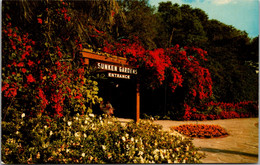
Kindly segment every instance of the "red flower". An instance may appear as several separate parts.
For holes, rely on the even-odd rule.
[[[112,18],[114,16],[115,12],[113,10],[111,13]]]
[[[2,91],[6,90],[9,86],[9,84],[8,83],[4,83],[4,85],[2,87]]]
[[[42,24],[42,19],[41,18],[37,18],[38,22],[38,23]]]
[[[50,77],[52,77],[52,81],[54,81],[56,78],[57,77],[56,74],[54,74]]]
[[[26,76],[28,84],[29,83],[31,83],[36,81],[32,75],[31,73],[30,75]]]
[[[5,93],[5,97],[12,98],[10,97],[15,97],[17,94],[17,89],[15,88],[9,88]]]
[[[21,62],[16,65],[19,67],[24,67],[24,63],[22,62]]]
[[[26,70],[27,69],[23,68],[21,69],[24,74],[26,71]]]
[[[31,49],[31,45],[27,45],[26,47],[26,51],[29,51],[27,50]]]
[[[58,60],[55,64],[59,67],[61,67],[61,64]]]
[[[29,60],[28,59],[28,64],[30,68],[34,63],[33,61]]]

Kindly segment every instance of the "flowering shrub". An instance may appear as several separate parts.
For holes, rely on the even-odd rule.
[[[68,4],[61,1],[56,1],[51,5],[41,2],[43,10],[38,10],[42,12],[35,19],[35,26],[39,28],[35,35],[36,37],[24,32],[17,27],[13,27],[12,18],[6,13],[3,20],[2,37],[3,42],[2,49],[2,70],[3,116],[3,120],[7,121],[14,117],[15,113],[21,114],[23,113],[30,114],[31,117],[35,117],[38,114],[47,115],[52,117],[56,116],[60,117],[78,112],[82,114],[91,112],[90,105],[102,100],[97,96],[98,92],[97,82],[90,79],[89,70],[82,65],[80,53],[82,46],[78,38],[77,34],[67,33],[66,29],[61,31],[61,27],[73,28],[73,23],[71,23],[71,17],[69,13]],[[35,41],[31,38],[34,37]]]
[[[191,141],[177,134],[162,131],[161,126],[156,125],[149,121],[141,121],[138,125],[133,122],[129,123],[124,126],[114,119],[98,118],[92,114],[86,115],[77,115],[72,118],[62,117],[55,120],[45,116],[30,119],[27,114],[23,114],[17,117],[14,121],[18,125],[8,122],[3,122],[2,127],[3,138],[2,139],[2,161],[5,163],[67,163],[79,163],[83,164],[92,163],[200,163],[200,159],[203,157],[194,146]]]
[[[154,88],[160,85],[166,81],[171,88],[173,93],[177,87],[182,87],[188,90],[185,94],[187,99],[184,101],[188,104],[194,103],[194,101],[201,100],[210,97],[212,94],[212,81],[211,76],[208,70],[200,65],[200,61],[206,61],[207,52],[199,48],[189,47],[180,48],[179,45],[170,48],[164,49],[159,48],[154,50],[146,50],[140,43],[137,38],[134,38],[133,41],[126,39],[122,39],[120,43],[116,43],[110,44],[107,42],[104,43],[103,51],[110,54],[126,57],[130,64],[139,68],[139,75],[143,77],[139,81],[146,81],[142,83],[147,83],[146,86],[150,86]],[[144,75],[147,78],[143,79]]]
[[[171,130],[175,130],[180,133],[187,136],[192,137],[203,138],[207,138],[220,137],[227,136],[228,134],[225,129],[224,129],[218,125],[214,125],[198,124],[185,124],[175,127],[171,127]]]
[[[188,120],[208,120],[225,119],[238,118],[257,117],[258,115],[258,104],[257,102],[249,101],[243,101],[245,102],[233,103],[221,103],[209,102],[197,107],[198,108],[194,107],[193,108],[186,104],[184,104],[185,113],[183,117],[183,119]]]

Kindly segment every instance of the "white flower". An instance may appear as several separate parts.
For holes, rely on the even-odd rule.
[[[79,118],[77,117],[75,117],[75,120],[79,120]]]
[[[83,154],[80,156],[85,157],[85,153],[81,153]]]
[[[156,161],[160,158],[158,157],[160,156],[156,155],[154,157]]]
[[[71,126],[72,122],[70,121],[68,121],[68,126]]]
[[[87,124],[89,122],[86,120],[85,119],[84,124]]]
[[[164,158],[164,156],[162,152],[160,152],[160,156],[163,160]]]
[[[25,113],[24,112],[21,116],[23,119],[25,117]]]
[[[140,158],[140,163],[144,163],[144,159],[141,155]]]
[[[42,146],[43,148],[47,148],[49,146],[49,142],[45,143],[43,143]]]
[[[138,155],[143,155],[143,152],[141,151],[139,151]]]
[[[50,130],[50,137],[53,133],[52,130],[51,132]]]
[[[76,132],[75,135],[76,138],[80,137],[80,132]]]
[[[46,126],[45,124],[44,129],[47,129],[47,125]]]
[[[90,118],[88,117],[84,118],[87,120],[90,120]]]
[[[132,137],[131,136],[131,141],[134,142],[134,138]]]
[[[83,135],[85,139],[87,137],[88,136],[84,133]]]
[[[126,139],[123,135],[122,140],[125,141],[126,141]]]
[[[66,149],[66,153],[68,153],[70,150],[71,149]]]
[[[128,138],[129,136],[129,134],[124,135]]]
[[[19,134],[19,131],[16,131],[16,134]]]
[[[102,149],[105,150],[106,150],[106,146],[104,145],[102,145]]]
[[[155,155],[160,151],[157,149],[155,149],[153,152],[154,156]]]
[[[174,159],[174,163],[178,163],[180,162],[176,159],[175,161]]]
[[[89,114],[90,117],[94,117],[94,114]]]

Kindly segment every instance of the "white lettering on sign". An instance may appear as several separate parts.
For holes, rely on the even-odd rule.
[[[101,63],[97,63],[98,69],[106,70],[113,71],[118,71],[118,67],[114,65],[107,64]]]
[[[110,64],[102,63],[98,62],[97,64],[97,68],[103,70],[113,71],[118,72],[132,74],[137,74],[137,69],[132,68],[128,67],[123,67]]]
[[[123,74],[113,73],[109,72],[108,75],[108,77],[118,78],[129,79],[130,79],[130,75]]]
[[[135,69],[130,68],[126,67],[119,67],[119,72],[127,73],[132,74],[137,74],[137,70]]]

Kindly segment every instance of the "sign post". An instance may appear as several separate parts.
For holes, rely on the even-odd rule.
[[[140,86],[139,82],[137,82],[136,89],[136,123],[139,123],[140,115]]]

